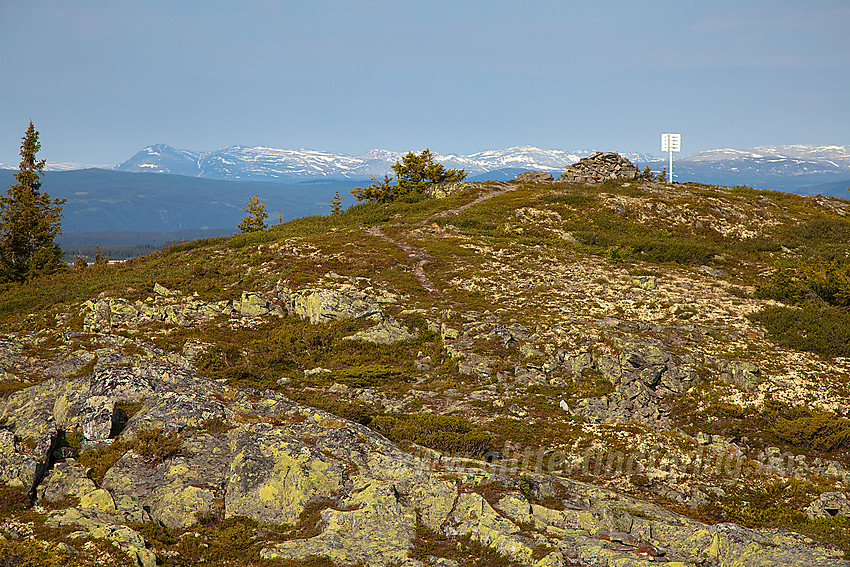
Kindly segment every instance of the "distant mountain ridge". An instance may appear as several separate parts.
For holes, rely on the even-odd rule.
[[[216,179],[255,181],[282,181],[293,182],[321,179],[368,179],[389,173],[393,164],[405,154],[377,148],[356,156],[350,156],[314,150],[235,146],[210,152],[196,152],[180,149],[164,144],[157,144],[142,149],[129,159],[116,167],[117,171],[164,173]],[[546,150],[530,146],[517,146],[500,150],[489,150],[468,155],[454,154],[437,154],[436,159],[448,167],[463,168],[472,176],[508,168],[543,170],[557,173],[581,158],[593,154],[592,150],[577,150],[570,152],[559,150]],[[631,160],[646,161],[659,158],[645,154],[623,153]]]
[[[847,197],[846,191],[836,193],[835,186],[845,183],[850,187],[850,145],[783,145],[779,146],[763,146],[744,149],[723,148],[703,151],[680,159],[674,157],[674,172],[676,181],[692,181],[729,186],[740,185],[805,194],[821,193]],[[647,163],[653,170],[667,167],[666,159]]]
[[[116,167],[117,171],[163,173],[213,179],[296,183],[317,180],[365,180],[391,173],[391,167],[404,153],[375,149],[353,156],[315,150],[236,146],[209,152],[197,152],[174,148],[163,143],[141,149],[131,158]],[[850,179],[850,145],[776,145],[742,149],[726,148],[707,150],[683,157],[677,154],[674,158],[674,171],[677,180],[726,185],[743,185],[802,193],[813,193]],[[565,167],[594,152],[590,150],[548,150],[526,145],[469,154],[437,154],[437,160],[449,167],[465,169],[471,179],[508,179],[518,171],[533,170],[552,172],[556,178]],[[620,152],[641,168],[649,166],[656,171],[668,166],[663,156]]]

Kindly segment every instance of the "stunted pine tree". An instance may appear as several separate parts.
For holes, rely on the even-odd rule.
[[[268,218],[268,214],[265,209],[265,205],[258,195],[254,197],[249,198],[247,206],[242,209],[247,213],[237,226],[244,233],[265,230],[267,227],[264,220]]]
[[[22,139],[19,170],[15,175],[16,181],[0,199],[0,283],[25,282],[40,276],[52,274],[63,269],[62,252],[55,239],[61,232],[60,224],[64,199],[50,199],[49,195],[41,192],[41,176],[46,160],[38,160],[36,155],[41,150],[38,134],[31,120],[28,129]]]
[[[391,167],[396,176],[396,184],[392,184],[393,178],[386,175],[381,181],[373,178],[374,182],[365,188],[356,188],[351,191],[356,197],[358,201],[366,201],[389,202],[408,197],[424,194],[427,188],[437,183],[462,181],[466,176],[466,172],[462,169],[447,168],[435,160],[435,156],[428,148],[419,153],[409,152]]]

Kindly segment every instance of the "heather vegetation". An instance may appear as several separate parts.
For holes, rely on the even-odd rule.
[[[164,566],[214,560],[224,564],[331,565],[329,558],[262,559],[260,554],[327,533],[373,505],[363,496],[384,480],[367,476],[378,461],[401,467],[407,457],[367,454],[388,439],[409,453],[431,455],[439,491],[454,486],[447,507],[470,501],[497,526],[507,526],[535,562],[560,552],[540,517],[520,516],[535,506],[592,519],[593,537],[608,549],[636,548],[610,542],[628,530],[623,510],[634,523],[667,521],[646,500],[709,523],[734,522],[753,528],[789,528],[850,553],[850,525],[844,515],[821,517],[806,512],[825,495],[846,491],[850,419],[842,404],[850,391],[848,293],[850,225],[834,202],[746,188],[663,184],[655,179],[615,180],[597,184],[460,183],[463,172],[438,168],[428,150],[407,156],[393,169],[398,177],[358,190],[358,205],[265,228],[257,224],[235,236],[186,242],[119,265],[95,265],[16,284],[0,294],[0,323],[23,354],[5,345],[7,375],[0,375],[0,407],[46,379],[45,369],[82,352],[93,355],[65,372],[63,380],[97,379],[118,368],[132,370],[169,364],[169,380],[195,370],[204,380],[205,393],[179,391],[221,409],[169,428],[153,393],[115,401],[116,426],[100,444],[88,443],[79,424],[65,428],[61,443],[98,487],[110,486],[109,471],[135,453],[144,469],[163,475],[204,455],[227,454],[251,432],[257,436],[234,465],[265,457],[249,452],[279,431],[294,448],[287,458],[312,455],[291,470],[321,462],[322,480],[332,486],[336,473],[353,483],[305,499],[302,512],[285,523],[232,512],[220,488],[197,481],[183,489],[211,494],[193,526],[133,523]],[[434,565],[436,557],[468,564],[530,564],[499,552],[470,532],[443,530],[419,510],[408,542],[409,556]],[[586,508],[581,480],[637,498],[603,513]],[[30,498],[5,487],[3,514],[30,519]],[[374,498],[397,492],[385,509],[421,504],[400,481]],[[794,477],[769,466],[769,457],[790,454]],[[454,187],[440,198],[428,198],[428,187],[449,180]],[[473,464],[473,472],[451,470],[457,456]],[[488,477],[486,458],[510,472]],[[614,470],[631,456],[640,464],[634,471]],[[758,549],[779,549],[786,542],[776,537]],[[727,470],[733,455],[742,459],[735,475]],[[344,440],[357,435],[357,450],[349,452]],[[35,451],[34,435],[16,441]],[[453,526],[466,526],[457,515],[442,519]],[[45,536],[75,544],[43,527]],[[15,542],[17,555],[36,552]],[[713,462],[701,469],[694,456]]]

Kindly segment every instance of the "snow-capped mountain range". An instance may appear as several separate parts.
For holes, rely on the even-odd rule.
[[[730,161],[760,159],[777,161],[784,160],[796,160],[816,162],[824,162],[838,168],[850,168],[850,146],[834,145],[785,145],[781,146],[762,146],[745,149],[733,149],[729,148],[708,150],[697,153],[684,158],[689,161]]]
[[[209,178],[254,181],[300,181],[322,179],[367,179],[390,173],[390,167],[405,154],[377,148],[356,156],[302,149],[298,150],[236,146],[210,152],[194,152],[178,149],[161,143],[141,149],[131,158],[114,169],[121,171],[167,173]],[[473,175],[509,168],[560,172],[568,165],[594,152],[587,150],[567,151],[557,150],[545,150],[530,146],[518,146],[505,149],[480,152],[469,155],[449,154],[436,154],[436,159],[445,166],[465,169],[468,174]],[[657,156],[624,153],[630,160],[647,162]]]
[[[88,168],[113,169],[126,172],[166,173],[199,178],[292,183],[339,180],[364,181],[391,173],[391,167],[404,153],[381,149],[374,149],[356,156],[313,150],[238,146],[207,152],[196,152],[158,143],[141,150],[128,160],[113,168],[72,163],[48,163],[46,171],[65,171]],[[729,148],[706,150],[688,156],[674,155],[674,172],[676,180],[725,185],[747,185],[755,187],[805,193],[818,192],[828,184],[850,182],[850,145],[779,145],[741,149]],[[471,179],[510,179],[523,170],[549,171],[557,177],[565,167],[594,152],[590,150],[572,150],[542,149],[531,146],[516,146],[511,148],[485,151],[467,155],[436,153],[437,160],[448,167],[465,169]],[[668,166],[666,156],[620,152],[641,168],[648,165],[656,171]],[[0,169],[15,169],[0,165]]]

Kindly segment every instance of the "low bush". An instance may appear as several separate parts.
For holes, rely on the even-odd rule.
[[[490,434],[461,417],[428,413],[418,413],[403,415],[381,415],[376,417],[369,426],[396,443],[404,441],[411,442],[443,452],[457,455],[480,456],[494,448],[494,439]]]
[[[803,449],[813,449],[826,452],[832,452],[850,447],[850,420],[836,415],[831,412],[800,406],[791,406],[767,397],[762,414],[764,419],[770,426],[769,432],[777,439],[795,447]]]
[[[754,297],[760,299],[769,299],[791,305],[799,305],[803,302],[805,295],[805,290],[798,280],[782,268],[778,268],[764,281],[755,283]]]
[[[353,399],[340,399],[321,392],[297,388],[286,391],[286,395],[293,401],[322,410],[347,420],[365,425],[369,425],[378,412],[375,407]]]
[[[769,306],[748,316],[751,321],[763,325],[767,332],[771,341],[786,348],[815,353],[825,357],[850,357],[850,312],[839,308],[807,305],[801,308],[793,308],[777,306]]]
[[[388,383],[395,383],[403,380],[402,372],[398,369],[382,365],[361,365],[334,372],[331,376],[333,381],[341,383],[353,388],[373,388],[384,385]]]
[[[148,430],[140,430],[136,432],[136,439],[133,443],[132,448],[139,454],[149,458],[157,462],[162,462],[167,458],[176,454],[179,449],[179,440],[177,434],[171,433],[164,433],[161,428],[155,428]]]
[[[0,382],[0,400],[6,399],[16,392],[25,388],[32,384],[15,380],[5,380]]]
[[[5,486],[0,486],[0,517],[9,517],[16,512],[26,509],[30,504],[30,499],[25,487]]]

